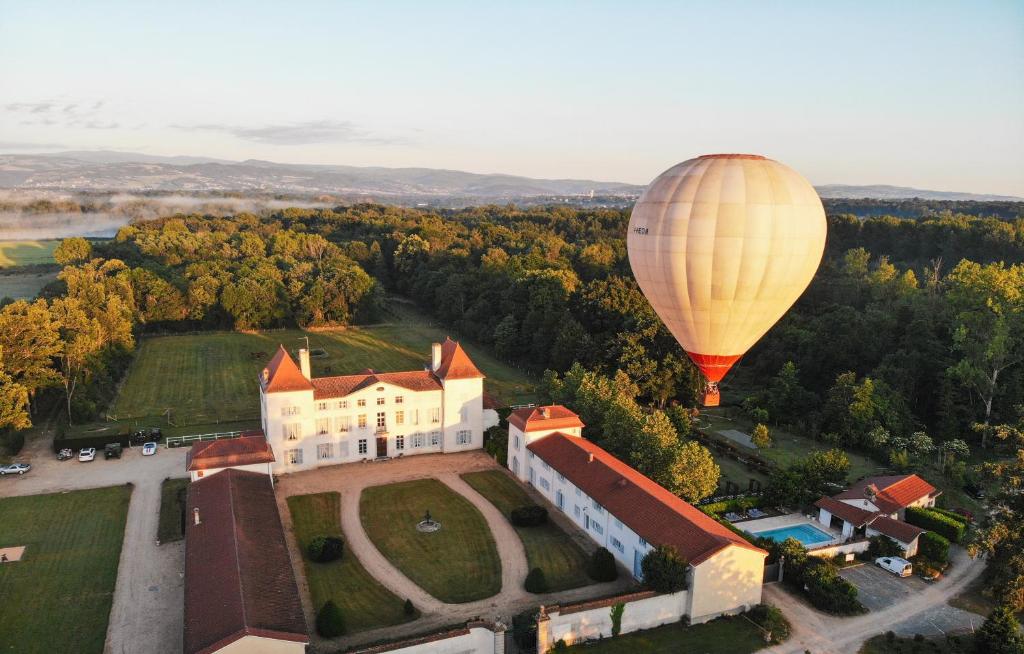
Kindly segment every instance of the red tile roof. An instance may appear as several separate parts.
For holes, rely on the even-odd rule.
[[[484,376],[474,364],[458,342],[454,341],[447,336],[445,340],[441,345],[441,360],[436,373],[439,378],[446,379],[456,379],[483,378]]]
[[[305,621],[270,478],[262,474],[231,469],[190,484],[187,505],[185,569],[184,654],[213,652],[249,634],[305,644],[309,641]],[[198,509],[200,525],[194,523],[194,509]]]
[[[313,384],[302,373],[299,367],[286,351],[283,345],[279,345],[279,349],[264,369],[260,379],[262,385],[265,392],[280,392],[312,390]]]
[[[856,482],[851,488],[835,496],[836,499],[870,499],[883,513],[893,513],[908,506],[924,497],[938,495],[936,488],[915,474],[903,475],[869,477]],[[874,494],[874,499],[868,496]]]
[[[202,470],[274,462],[275,458],[271,446],[261,432],[249,432],[236,438],[194,443],[187,455],[185,468],[189,471]]]
[[[498,399],[488,392],[484,390],[482,405],[484,409],[498,409],[504,406]]]
[[[577,414],[561,405],[550,405],[546,406],[521,408],[512,412],[508,419],[509,424],[515,426],[523,432],[557,429],[580,428],[585,426]]]
[[[314,399],[320,399],[339,398],[376,384],[385,383],[391,384],[414,391],[426,391],[441,390],[442,386],[437,377],[429,371],[417,371],[381,373],[370,370],[361,374],[316,378],[312,379],[314,390]]]
[[[857,528],[869,523],[876,514],[876,512],[857,507],[835,499],[827,497],[823,497],[814,504],[818,507],[843,520],[852,524]]]
[[[578,487],[636,533],[653,545],[671,545],[694,566],[729,546],[734,545],[761,553],[765,552],[594,444],[582,438],[556,432],[530,443],[527,448]]]
[[[913,525],[897,520],[895,520],[883,515],[879,515],[870,523],[869,528],[873,529],[902,543],[909,544],[925,530]]]

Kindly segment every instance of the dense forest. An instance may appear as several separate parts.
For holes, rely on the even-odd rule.
[[[184,215],[127,225],[109,242],[67,239],[54,254],[64,270],[36,302],[8,302],[0,311],[0,426],[17,429],[30,424],[32,400],[40,393],[61,392],[70,421],[91,420],[106,406],[140,332],[341,325],[377,321],[390,293],[405,296],[454,331],[491,348],[499,357],[544,375],[541,397],[569,403],[586,415],[594,439],[686,499],[697,500],[712,492],[719,474],[707,450],[686,439],[701,383],[697,372],[649,306],[632,278],[623,241],[629,209],[491,206],[445,211],[364,204],[332,209],[287,209],[259,216],[244,213],[231,217]],[[785,426],[830,446],[860,450],[898,470],[936,459],[962,478],[971,452],[1019,447],[1024,396],[1024,220],[1001,205],[995,215],[979,216],[938,209],[917,217],[830,215],[827,249],[816,278],[792,310],[748,353],[723,389],[726,399],[739,399],[753,422]],[[836,451],[772,477],[776,489],[842,477],[842,452]],[[1005,468],[986,470],[994,478],[1007,473]]]

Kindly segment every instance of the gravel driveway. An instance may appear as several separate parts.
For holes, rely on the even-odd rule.
[[[104,460],[101,451],[93,462],[57,461],[46,439],[33,439],[16,459],[31,463],[33,468],[27,475],[0,478],[0,497],[31,495],[133,483],[134,487],[129,507],[117,579],[108,627],[105,652],[120,654],[179,654],[182,650],[184,543],[180,542],[156,546],[161,484],[166,477],[183,477],[186,448],[169,449],[161,447],[155,456],[141,457],[141,447],[126,448],[120,460]]]

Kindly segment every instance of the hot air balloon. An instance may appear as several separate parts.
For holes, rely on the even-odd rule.
[[[718,406],[720,399],[718,385],[734,363],[778,321],[808,286],[821,260],[826,237],[826,221],[822,204],[812,185],[798,173],[779,162],[752,154],[711,154],[684,161],[659,175],[646,189],[634,207],[628,227],[627,246],[630,265],[639,286],[663,322],[707,380],[704,397],[705,406]]]

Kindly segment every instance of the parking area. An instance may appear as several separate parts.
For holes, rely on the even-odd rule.
[[[871,611],[878,611],[892,606],[908,598],[927,589],[931,584],[916,576],[901,578],[871,563],[842,569],[840,574],[857,587],[859,600]]]

